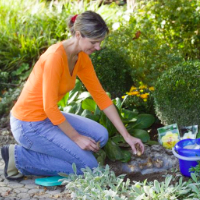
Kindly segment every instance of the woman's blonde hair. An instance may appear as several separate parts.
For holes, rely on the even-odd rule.
[[[107,26],[105,22],[100,15],[92,11],[87,11],[80,14],[74,20],[74,16],[70,16],[68,19],[68,27],[70,31],[72,36],[74,36],[76,31],[79,31],[83,37],[98,39],[103,38],[107,35],[109,31]]]

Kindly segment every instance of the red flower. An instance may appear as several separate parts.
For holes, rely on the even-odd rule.
[[[77,13],[76,15],[75,15],[71,18],[71,22],[74,23],[78,15]]]
[[[137,31],[135,34],[135,38],[134,36],[133,41],[134,39],[138,39],[140,37],[141,33],[141,31]]]

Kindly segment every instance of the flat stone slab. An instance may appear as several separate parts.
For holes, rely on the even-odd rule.
[[[134,155],[132,154],[131,160],[127,163],[123,163],[118,161],[112,162],[108,161],[108,163],[111,169],[117,174],[127,174],[135,172],[135,173],[139,172],[142,174],[149,174],[159,172],[161,172],[177,168],[179,165],[178,159],[173,155],[172,151],[164,148],[163,146],[159,145],[155,145],[149,146],[145,145],[145,149],[144,153],[140,156]]]

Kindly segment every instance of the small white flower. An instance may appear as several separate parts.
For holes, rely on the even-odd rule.
[[[123,13],[120,11],[119,10],[116,14],[116,16],[119,16],[120,17]]]
[[[125,15],[123,16],[124,20],[128,22],[130,20],[130,16],[129,15]]]
[[[105,192],[105,197],[115,197],[117,194],[117,192],[113,191],[111,189],[103,191]]]
[[[116,30],[120,27],[120,23],[118,22],[117,22],[112,25],[112,29],[115,31]]]

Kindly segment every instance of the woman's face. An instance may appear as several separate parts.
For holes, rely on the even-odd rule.
[[[83,38],[80,34],[79,40],[79,44],[81,51],[82,51],[89,55],[96,51],[100,50],[102,48],[100,47],[102,40],[103,42],[104,38],[99,39],[95,39],[84,37]]]

